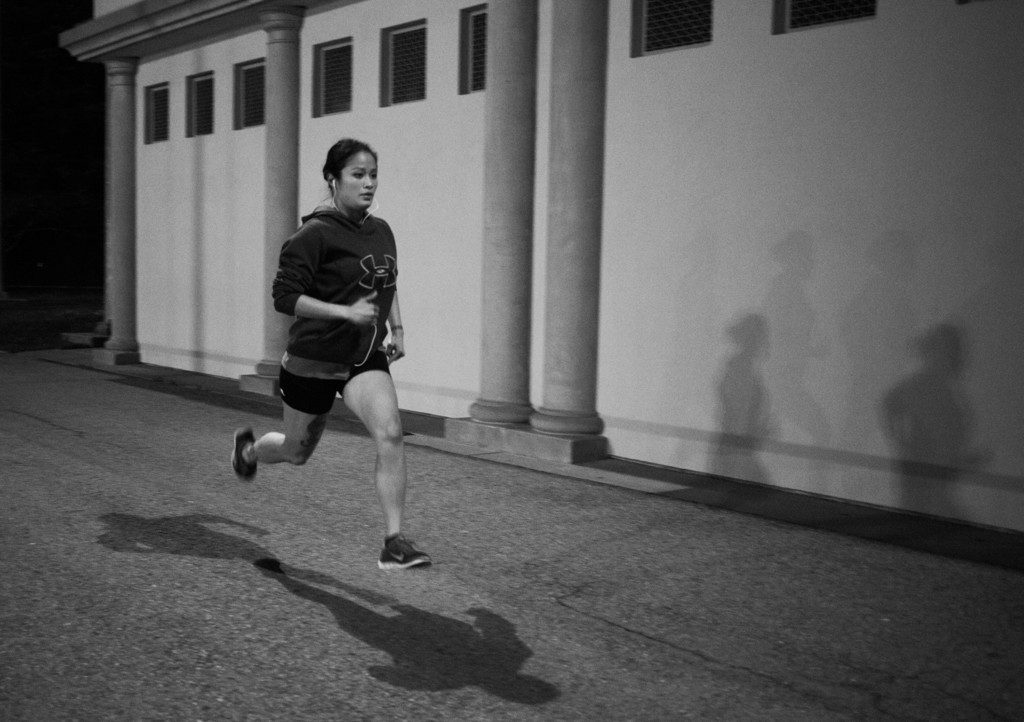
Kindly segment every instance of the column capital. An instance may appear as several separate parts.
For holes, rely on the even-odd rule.
[[[259,17],[263,28],[270,36],[269,42],[295,40],[303,21],[306,8],[302,6],[291,5],[270,6],[259,11]]]
[[[120,57],[105,60],[103,61],[106,71],[108,82],[113,83],[133,83],[137,72],[139,59],[135,57]]]

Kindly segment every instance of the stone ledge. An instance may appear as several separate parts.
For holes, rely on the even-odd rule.
[[[249,375],[244,375],[239,378],[239,387],[241,391],[249,392],[267,396],[279,396],[279,378],[276,376],[266,376],[254,374]]]
[[[76,348],[84,347],[87,348],[102,348],[109,337],[105,335],[99,335],[92,332],[65,332],[61,334],[62,341],[67,347]]]
[[[539,432],[524,424],[505,425],[487,424],[464,418],[460,419],[446,419],[444,425],[446,440],[492,452],[504,452],[543,460],[574,464],[602,459],[608,456],[607,438],[599,435],[558,435]]]

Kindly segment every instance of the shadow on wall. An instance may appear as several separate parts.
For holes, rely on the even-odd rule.
[[[886,387],[910,368],[911,360],[905,352],[907,341],[920,326],[915,315],[911,289],[916,270],[916,245],[912,236],[902,231],[893,230],[877,238],[867,250],[866,260],[870,265],[871,278],[844,309],[839,317],[839,335],[847,368],[845,418],[839,431],[839,437],[844,448],[859,452],[876,453],[885,447],[885,439],[877,422],[876,400],[886,392]]]
[[[1015,227],[1004,235],[979,244],[984,252],[981,258],[984,283],[967,300],[959,316],[970,321],[972,352],[970,368],[972,399],[977,405],[977,436],[990,445],[994,454],[992,463],[1002,469],[1019,473],[1024,465],[1024,329],[1024,227]]]
[[[475,621],[471,623],[418,609],[378,593],[336,580],[325,574],[281,564],[265,547],[241,537],[215,530],[209,525],[224,526],[258,536],[267,535],[266,531],[219,516],[199,514],[154,518],[111,512],[99,518],[108,527],[97,542],[117,552],[169,554],[209,559],[236,559],[252,564],[266,577],[300,599],[320,604],[330,612],[343,632],[392,656],[392,666],[372,666],[367,671],[380,682],[401,688],[434,691],[476,686],[501,699],[523,704],[541,704],[554,700],[560,693],[557,686],[519,672],[533,651],[517,637],[515,626],[495,612],[474,606],[465,613]],[[382,614],[371,607],[388,606],[393,614]]]
[[[920,368],[898,383],[884,395],[880,403],[881,424],[893,451],[895,469],[899,476],[901,506],[910,510],[947,517],[957,516],[953,492],[956,479],[966,471],[978,469],[985,464],[988,455],[972,446],[973,417],[962,381],[968,360],[968,343],[963,329],[955,323],[945,322],[928,329],[914,344],[920,358]]]
[[[768,323],[764,316],[752,313],[743,316],[727,329],[727,335],[734,347],[732,354],[726,361],[716,388],[717,392],[719,429],[713,449],[710,470],[714,475],[765,483],[771,482],[769,476],[759,457],[759,452],[770,435],[770,411],[768,394],[763,378],[763,366],[769,350],[769,334]]]
[[[1018,496],[1024,480],[1015,471],[1023,457],[1024,403],[1020,362],[1024,352],[1024,245],[1020,229],[989,249],[987,283],[967,300],[961,315],[970,322],[970,339],[964,326],[951,320],[936,324],[919,335],[911,280],[918,269],[915,238],[897,229],[879,236],[866,252],[870,278],[840,315],[837,330],[847,371],[845,386],[835,390],[845,395],[845,415],[838,429],[831,429],[824,409],[811,392],[812,375],[827,356],[830,364],[839,361],[823,342],[808,288],[815,265],[815,240],[803,232],[790,233],[771,250],[780,267],[760,307],[738,318],[726,330],[730,345],[715,386],[718,415],[714,433],[702,436],[695,430],[673,429],[682,438],[709,442],[708,471],[714,476],[771,484],[775,482],[767,452],[803,461],[817,493],[830,494],[829,469],[839,466],[869,476],[895,472],[883,493],[891,492],[891,505],[909,511],[953,519],[974,518],[975,513],[956,501],[968,473],[971,484]],[[1020,519],[1017,513],[1003,505],[1001,519]]]
[[[762,303],[763,312],[772,334],[772,351],[765,365],[767,385],[773,406],[773,419],[783,433],[785,427],[803,436],[806,443],[820,449],[828,448],[831,440],[830,424],[822,407],[808,389],[808,376],[814,364],[827,355],[828,350],[817,329],[817,321],[807,288],[815,264],[815,243],[810,235],[802,231],[793,231],[772,248],[772,257],[782,268],[772,283]],[[828,465],[811,461],[811,475],[824,486],[828,475]]]

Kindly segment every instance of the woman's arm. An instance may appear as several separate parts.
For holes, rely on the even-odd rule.
[[[296,301],[294,315],[306,318],[332,320],[346,320],[361,326],[367,326],[375,323],[379,312],[379,307],[373,301],[377,294],[376,290],[367,296],[360,299],[351,305],[329,303],[304,294],[300,295]]]
[[[388,319],[388,323],[391,333],[401,332],[403,330],[399,302],[399,297],[396,290],[392,303]]]
[[[404,330],[402,326],[401,316],[397,290],[393,299],[391,308],[388,319],[388,324],[390,329],[391,341],[386,348],[389,363],[396,361],[405,355],[404,346]]]

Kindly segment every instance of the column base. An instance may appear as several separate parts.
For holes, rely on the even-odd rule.
[[[486,452],[502,452],[555,462],[577,464],[608,457],[608,446],[606,437],[593,435],[552,435],[536,431],[526,424],[504,425],[487,424],[470,419],[445,419],[445,439],[452,442],[479,447]]]
[[[538,431],[551,434],[572,434],[595,435],[600,434],[604,428],[603,420],[596,413],[590,414],[584,414],[540,408],[531,415],[530,422],[531,427]]]
[[[100,365],[114,366],[140,364],[141,360],[139,351],[129,351],[106,348],[94,348],[92,352],[92,359],[95,364]]]
[[[470,415],[474,421],[495,424],[518,424],[527,423],[534,409],[528,404],[520,404],[509,402],[492,401],[483,399],[479,399],[470,406]]]

